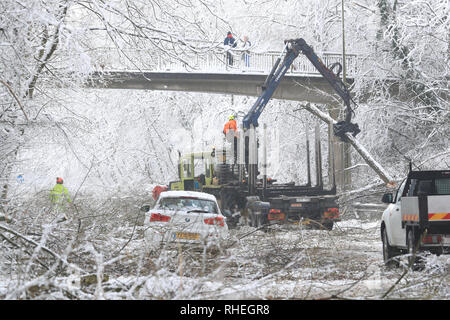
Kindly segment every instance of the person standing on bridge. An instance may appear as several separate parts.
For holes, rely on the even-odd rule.
[[[244,60],[244,65],[246,68],[250,67],[250,51],[251,43],[249,40],[248,36],[245,35],[241,41],[243,42],[242,47],[243,52],[242,57],[243,62]]]
[[[230,31],[227,33],[227,37],[224,40],[224,48],[226,52],[227,67],[228,65],[231,66],[233,65],[233,56],[231,52],[230,51],[231,49],[236,47],[237,44],[234,37],[233,37],[231,32]]]

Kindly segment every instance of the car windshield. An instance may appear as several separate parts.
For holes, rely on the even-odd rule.
[[[161,199],[157,207],[159,209],[182,210],[194,212],[201,212],[218,213],[218,209],[216,203],[212,200],[202,199],[191,197],[166,197]]]

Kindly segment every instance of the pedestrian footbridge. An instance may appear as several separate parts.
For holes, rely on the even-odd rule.
[[[191,54],[190,56],[174,57],[149,56],[145,51],[121,52],[112,49],[102,52],[99,70],[93,73],[88,86],[95,88],[182,91],[255,96],[259,96],[261,92],[261,87],[281,52],[249,53],[249,66],[244,64],[242,57],[244,53],[238,50],[232,51],[234,57],[232,66],[226,64],[226,53],[222,50],[212,50],[202,53]],[[337,103],[342,102],[327,82],[318,72],[305,56],[299,55],[274,93],[273,98],[320,103]],[[346,54],[346,81],[351,84],[361,65],[356,54]],[[325,52],[317,54],[327,66],[335,62],[343,63],[342,54]]]

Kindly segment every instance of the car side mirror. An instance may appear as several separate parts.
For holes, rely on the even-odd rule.
[[[150,209],[150,205],[145,205],[141,207],[140,210],[140,211],[144,212],[148,212]]]
[[[388,204],[393,203],[393,194],[391,193],[387,193],[385,194],[384,194],[381,201]]]

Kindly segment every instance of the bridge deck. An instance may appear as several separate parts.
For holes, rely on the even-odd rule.
[[[265,80],[268,74],[258,73],[249,73],[245,72],[237,73],[172,72],[151,72],[129,71],[109,71],[101,73],[93,73],[91,82],[87,86],[97,88],[124,89],[159,90],[170,91],[183,91],[226,94],[231,94],[251,96],[259,96],[261,92],[261,87]],[[339,96],[335,95],[334,91],[324,78],[319,75],[311,75],[307,76],[303,75],[287,74],[281,81],[279,86],[275,92],[273,98],[300,101],[307,101],[315,103],[333,103],[340,102]],[[105,78],[106,82],[100,82],[101,77]],[[352,83],[352,79],[348,79],[348,83]]]

